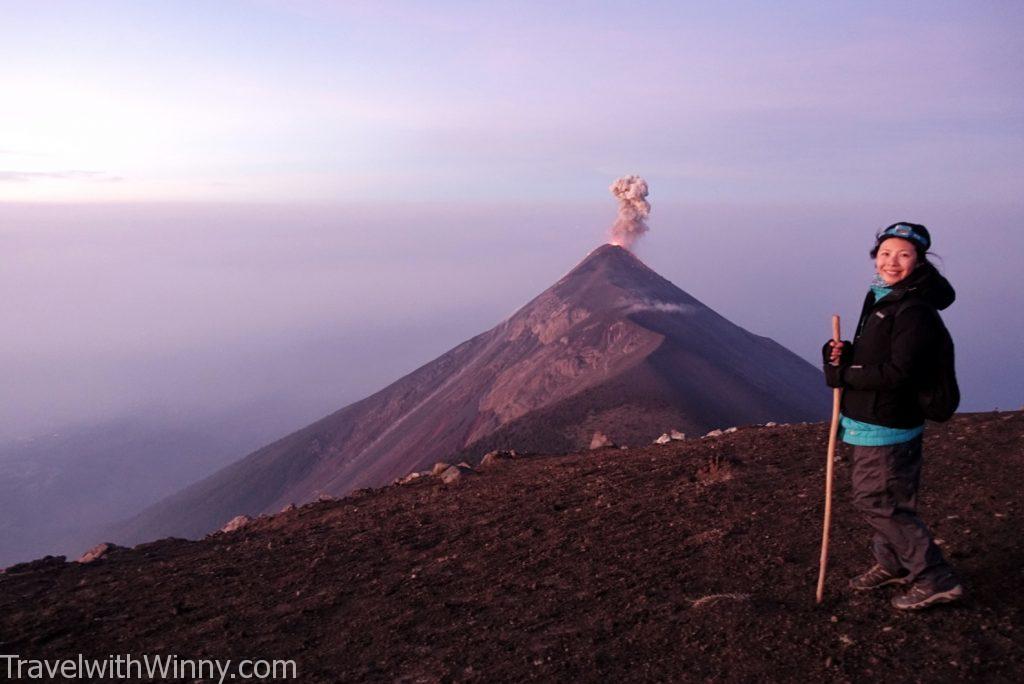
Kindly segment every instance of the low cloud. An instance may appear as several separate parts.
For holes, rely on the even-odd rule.
[[[625,301],[621,303],[625,308],[625,313],[652,312],[674,313],[683,315],[695,313],[697,309],[694,306],[648,299],[643,300]]]
[[[0,148],[0,156],[5,157],[44,157],[49,155],[41,152],[31,151],[20,149],[22,150],[11,148]]]
[[[45,172],[0,170],[0,182],[24,183],[39,180],[88,180],[102,182],[117,182],[123,180],[123,177],[109,175],[103,172],[74,170],[68,171]]]

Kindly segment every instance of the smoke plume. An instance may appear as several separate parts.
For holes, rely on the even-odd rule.
[[[648,186],[645,180],[637,175],[627,175],[616,180],[608,189],[619,202],[618,216],[611,229],[610,243],[616,245],[628,248],[649,229],[645,221],[650,211],[650,205],[646,199],[648,192]]]

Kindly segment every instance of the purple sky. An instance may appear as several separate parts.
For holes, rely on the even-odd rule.
[[[725,3],[621,2],[334,2],[265,0],[248,2],[97,2],[6,2],[0,27],[0,199],[35,201],[181,200],[310,202],[385,201],[601,201],[609,180],[630,171],[646,177],[662,201],[777,202],[949,200],[1015,201],[1022,185],[1024,90],[1024,7],[1020,2],[743,2]]]
[[[651,231],[637,246],[637,254],[656,270],[737,323],[813,359],[834,309],[851,325],[871,271],[866,254],[873,230],[899,219],[925,222],[960,297],[946,317],[957,341],[967,409],[1021,407],[1023,319],[1016,304],[1024,218],[1024,5],[1013,2],[955,3],[634,3],[514,3],[501,10],[487,3],[179,2],[3,3],[0,31],[0,319],[5,323],[0,349],[0,438],[154,405],[208,407],[276,394],[310,419],[369,393],[499,320],[562,275],[601,241],[616,212],[606,187],[616,176],[638,172],[651,184]]]

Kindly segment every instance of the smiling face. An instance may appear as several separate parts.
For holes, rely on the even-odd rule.
[[[877,255],[875,259],[876,271],[885,282],[890,286],[902,280],[909,275],[917,265],[917,252],[913,243],[906,239],[894,237],[886,240],[879,245]]]

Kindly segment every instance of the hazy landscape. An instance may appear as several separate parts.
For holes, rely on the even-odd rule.
[[[1024,310],[1015,304],[1024,245],[1024,8],[1014,3],[847,3],[613,4],[228,0],[209,3],[7,2],[0,11],[0,572],[0,652],[55,658],[126,651],[240,658],[251,648],[302,660],[303,681],[909,679],[1014,681],[1022,663],[1019,601],[1004,595],[1019,566],[1020,411],[1024,409]],[[925,504],[972,592],[967,603],[916,622],[846,592],[836,577],[824,612],[804,604],[816,550],[830,393],[820,373],[820,351],[837,313],[849,338],[873,274],[874,233],[897,220],[928,225],[934,262],[956,290],[956,302],[941,314],[954,339],[962,403],[950,424],[926,426]],[[837,574],[853,572],[861,557],[839,461]]]
[[[104,526],[133,516],[146,506],[268,442],[374,392],[463,340],[493,325],[563,274],[594,246],[614,207],[607,199],[593,206],[444,208],[360,210],[283,208],[5,205],[0,241],[10,258],[0,275],[6,291],[20,294],[0,301],[10,331],[0,351],[7,374],[0,403],[0,459],[30,464],[0,472],[3,488],[30,494],[47,520],[25,514],[19,497],[4,497],[7,515],[21,530],[0,540],[0,564],[24,560],[44,552],[76,554],[99,540],[95,524],[82,533],[78,501],[39,481],[47,472],[37,444],[75,433],[90,441],[74,452],[79,487]],[[725,316],[758,334],[771,337],[813,364],[833,311],[852,322],[870,269],[862,226],[883,223],[895,209],[687,206],[656,205],[657,228],[634,248],[650,266]],[[1014,342],[1024,336],[1024,313],[999,305],[1018,284],[1013,255],[1024,253],[1024,234],[1015,229],[1024,213],[1011,207],[966,209],[939,205],[929,210],[951,225],[936,248],[958,291],[958,302],[945,317],[957,341],[964,410],[1019,408],[1021,355]],[[176,464],[167,436],[123,452],[123,438],[103,428],[135,421],[166,435],[188,435]],[[99,495],[108,488],[125,490],[92,453],[108,460],[121,457],[138,473],[154,466],[150,482],[116,498]],[[797,251],[764,258],[777,244]],[[75,517],[75,534],[54,533]],[[801,277],[789,277],[795,260]]]

